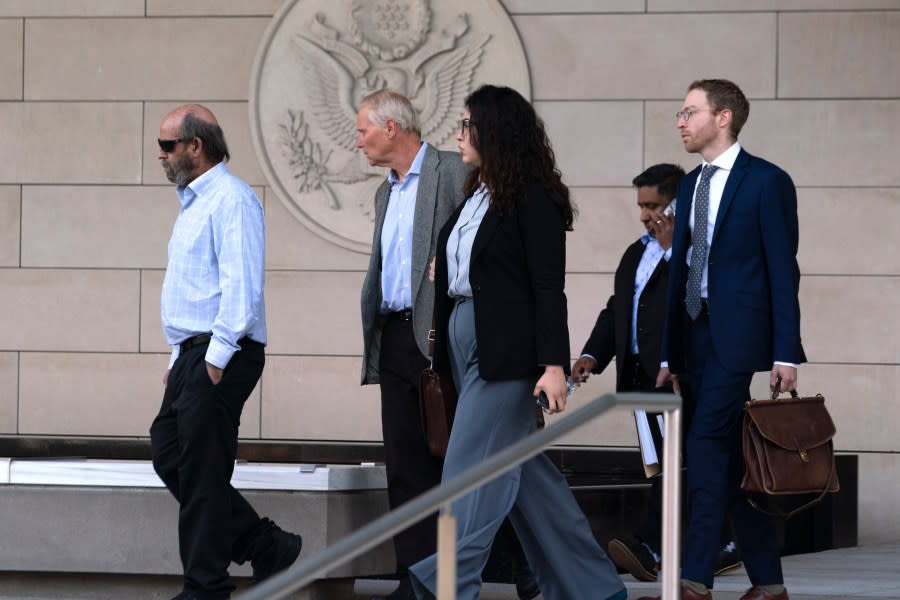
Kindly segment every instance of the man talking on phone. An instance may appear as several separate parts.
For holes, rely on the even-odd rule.
[[[645,228],[643,235],[627,248],[615,273],[614,292],[599,315],[593,330],[572,370],[574,380],[579,383],[586,381],[591,373],[601,373],[614,357],[617,371],[616,390],[622,392],[655,392],[668,283],[668,260],[671,254],[676,189],[685,171],[675,164],[655,164],[633,179],[641,221]],[[662,495],[661,476],[653,477],[645,518],[635,531],[632,539],[612,539],[608,547],[609,556],[619,568],[627,571],[640,581],[656,581],[661,557]],[[643,421],[652,436],[657,457],[661,457],[662,431],[658,413],[636,413],[636,419]],[[717,574],[741,565],[735,546],[724,543],[716,569]],[[681,389],[685,404],[684,418],[686,431],[690,416],[689,395]],[[660,391],[672,392],[671,386]]]

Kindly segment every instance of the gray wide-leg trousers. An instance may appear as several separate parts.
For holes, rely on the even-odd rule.
[[[477,600],[481,586],[481,573],[487,561],[495,534],[508,513],[545,600],[601,600],[624,596],[625,587],[612,564],[594,538],[586,518],[576,502],[563,476],[549,459],[541,454],[510,470],[478,489],[453,502],[452,512],[457,521],[457,597],[461,600]],[[451,316],[448,333],[453,375],[460,395],[441,480],[447,480],[535,431],[534,398],[531,394],[536,380],[484,381],[479,375],[472,300],[458,302]],[[435,594],[437,558],[433,555],[410,567],[413,585],[421,599],[426,590]]]

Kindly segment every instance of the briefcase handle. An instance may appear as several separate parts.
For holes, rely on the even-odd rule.
[[[779,395],[779,391],[782,380],[783,379],[778,375],[774,388],[776,388],[772,391],[771,400],[778,400]],[[792,398],[798,398],[799,395],[796,389],[790,390],[790,394]]]

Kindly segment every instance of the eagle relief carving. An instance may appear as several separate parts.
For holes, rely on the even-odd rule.
[[[331,164],[334,152],[323,152],[320,143],[311,139],[304,111],[290,109],[283,124],[284,147],[300,192],[324,189],[330,209],[341,210],[343,206],[331,187],[332,183],[354,183],[370,177],[384,177],[383,169],[372,170],[355,152],[357,108],[364,97],[377,90],[389,88],[408,96],[420,115],[423,138],[437,145],[453,134],[456,114],[472,88],[473,76],[489,37],[484,36],[466,45],[459,45],[458,40],[468,32],[467,15],[460,15],[424,47],[432,15],[424,0],[356,0],[352,3],[349,42],[318,13],[308,31],[293,36],[298,61],[309,84],[305,89],[311,113],[332,145],[353,154],[341,163]],[[362,204],[364,212],[372,204]]]
[[[257,59],[256,90],[251,90],[251,111],[267,113],[250,116],[256,135],[255,143],[266,173],[279,181],[275,187],[292,212],[321,235],[320,227],[330,231],[325,236],[355,250],[369,251],[374,191],[386,175],[385,169],[371,166],[356,148],[356,112],[363,97],[386,87],[408,96],[419,113],[423,139],[438,147],[451,143],[465,97],[475,89],[476,83],[488,81],[484,67],[487,48],[495,35],[493,29],[472,27],[483,20],[465,9],[466,1],[441,4],[443,13],[436,14],[428,0],[335,0],[317,3],[298,0],[286,4],[277,16]],[[524,69],[527,84],[527,66],[517,37],[512,29]],[[263,63],[277,57],[275,70]],[[484,4],[486,0],[468,0],[468,4]]]

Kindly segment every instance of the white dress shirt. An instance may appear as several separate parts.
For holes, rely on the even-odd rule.
[[[711,249],[717,214],[720,205],[726,182],[741,149],[739,142],[735,142],[734,144],[717,157],[710,164],[703,160],[702,165],[711,164],[719,168],[713,174],[710,180],[710,185],[707,236],[707,246]],[[701,281],[701,289],[700,294],[701,298],[708,298],[708,264],[704,263]],[[696,202],[692,201],[689,222],[690,230],[693,231],[694,227]],[[692,247],[688,247],[686,258],[686,264],[691,265]],[[696,192],[701,178],[697,177],[692,198],[696,199]],[[710,250],[707,254],[707,263],[709,254]]]

